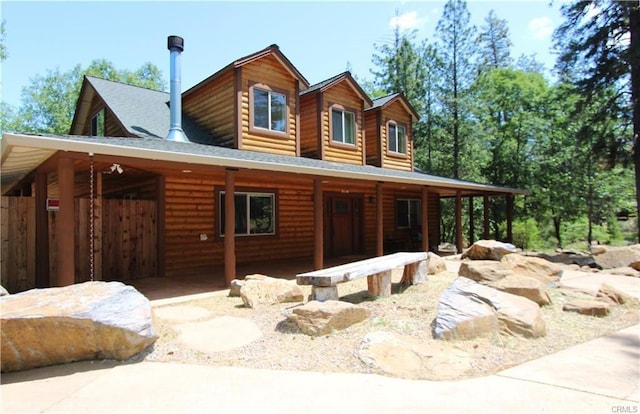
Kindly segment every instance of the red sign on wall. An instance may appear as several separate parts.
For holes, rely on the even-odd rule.
[[[46,210],[49,211],[59,211],[59,199],[57,199],[47,198],[46,203]]]

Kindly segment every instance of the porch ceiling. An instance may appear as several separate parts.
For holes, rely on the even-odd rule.
[[[462,195],[501,194],[529,194],[526,190],[508,188],[458,180],[421,173],[392,170],[375,167],[337,163],[300,157],[284,156],[191,143],[173,142],[160,139],[146,138],[126,138],[5,134],[1,138],[2,174],[2,190],[3,194],[14,186],[23,178],[58,151],[82,153],[92,153],[96,155],[138,158],[143,160],[166,161],[187,169],[191,166],[233,168],[295,174],[303,176],[323,177],[405,185],[428,186],[432,191],[447,195],[460,191]]]

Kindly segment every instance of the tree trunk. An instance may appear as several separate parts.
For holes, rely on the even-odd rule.
[[[555,236],[557,240],[557,246],[558,248],[562,248],[562,243],[560,231],[561,223],[560,219],[557,217],[553,217],[553,223]]]
[[[636,5],[631,11],[629,16],[630,34],[630,41],[629,50],[631,53],[630,59],[631,67],[631,91],[632,107],[634,152],[633,156],[635,171],[636,199],[636,221],[638,242],[640,242],[640,5]]]

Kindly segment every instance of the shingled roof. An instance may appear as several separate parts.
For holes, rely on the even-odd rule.
[[[392,103],[393,101],[398,100],[402,103],[417,121],[420,117],[419,114],[415,110],[411,104],[403,93],[394,93],[389,95],[382,97],[374,99],[371,107],[366,109],[367,111],[372,110],[383,108]]]
[[[307,89],[300,92],[300,96],[301,96],[317,91],[323,91],[327,89],[340,82],[345,81],[349,82],[353,89],[366,101],[369,106],[373,103],[367,94],[354,79],[349,71],[344,72],[318,83],[311,86]]]
[[[91,89],[95,92],[114,115],[123,128],[130,134],[137,137],[165,138],[169,129],[170,118],[169,101],[169,93],[90,76],[86,75],[79,100],[90,101]],[[190,141],[207,144],[213,142],[212,137],[203,129],[198,127],[196,122],[183,113],[182,120],[182,128]],[[81,118],[86,120],[77,113],[74,117],[71,129],[71,134],[79,134],[83,127],[77,124]]]

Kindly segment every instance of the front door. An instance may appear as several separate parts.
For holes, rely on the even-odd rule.
[[[325,227],[325,242],[326,252],[333,256],[343,256],[362,253],[362,197],[346,196],[329,196],[325,205],[325,222],[330,225]]]

